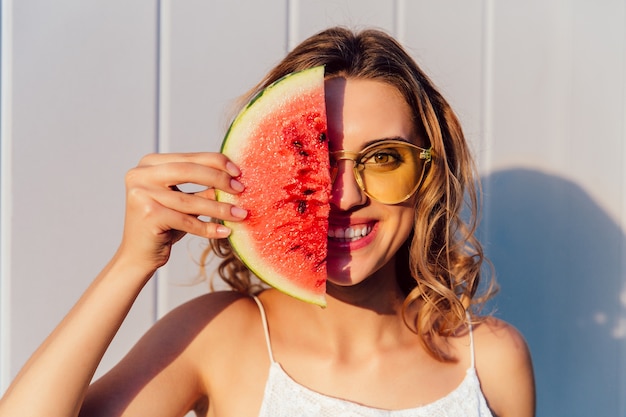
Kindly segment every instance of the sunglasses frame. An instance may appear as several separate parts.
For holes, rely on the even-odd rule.
[[[353,166],[352,170],[356,181],[363,193],[372,199],[382,203],[391,205],[401,203],[409,199],[420,187],[424,180],[426,172],[426,168],[432,160],[432,146],[428,148],[423,148],[408,142],[401,140],[391,139],[373,143],[358,152],[354,151],[342,150],[329,152],[330,155],[337,163],[342,160],[348,160],[353,162]],[[422,171],[420,179],[409,193],[399,199],[385,201],[371,195],[365,188],[361,172],[364,168],[365,164],[360,160],[374,148],[381,147],[381,145],[397,145],[415,149],[420,151],[418,158],[425,161],[422,165]],[[333,184],[337,174],[337,167],[331,167],[331,180]]]

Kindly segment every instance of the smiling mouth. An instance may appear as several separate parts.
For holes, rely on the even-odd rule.
[[[328,234],[328,238],[336,241],[345,242],[350,242],[358,240],[363,238],[369,234],[372,230],[372,225],[357,225],[359,226],[343,227],[329,227]]]

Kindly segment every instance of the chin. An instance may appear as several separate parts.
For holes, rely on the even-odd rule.
[[[352,270],[349,265],[341,266],[343,265],[333,265],[333,262],[329,260],[327,266],[327,282],[331,284],[338,286],[350,286],[356,284],[355,278]]]
[[[338,272],[329,269],[327,279],[327,283],[337,286],[343,287],[355,285],[357,283],[352,277],[352,275],[349,270],[347,271],[342,271]]]
[[[343,287],[354,286],[366,281],[369,277],[373,275],[375,271],[367,267],[364,263],[358,262],[358,265],[354,265],[356,261],[352,260],[342,263],[340,259],[335,259],[329,258],[327,262],[327,282],[337,286]]]

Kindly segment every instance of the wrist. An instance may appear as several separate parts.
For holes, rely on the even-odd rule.
[[[121,279],[125,282],[131,284],[135,283],[143,287],[155,273],[159,266],[153,263],[145,262],[140,261],[138,257],[119,249],[114,255],[105,268],[103,272],[107,275]]]

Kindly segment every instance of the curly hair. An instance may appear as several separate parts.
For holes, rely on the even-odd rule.
[[[446,338],[464,327],[470,315],[472,321],[478,320],[477,309],[496,291],[493,275],[485,287],[480,285],[482,266],[485,260],[481,245],[475,236],[479,210],[478,192],[479,184],[476,170],[458,119],[447,102],[402,46],[392,37],[380,30],[371,29],[355,32],[340,26],[323,31],[307,39],[294,49],[255,87],[242,100],[246,102],[267,86],[290,73],[324,64],[326,78],[339,77],[377,80],[390,84],[398,89],[412,110],[414,124],[432,146],[432,162],[415,203],[414,227],[411,234],[396,256],[399,284],[406,296],[403,308],[405,324],[419,335],[428,352],[434,357],[443,361],[454,360],[446,354],[442,344]],[[210,241],[210,249],[222,260],[216,273],[235,290],[245,293],[257,291],[259,287],[251,273],[236,256],[226,239]]]

